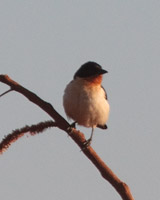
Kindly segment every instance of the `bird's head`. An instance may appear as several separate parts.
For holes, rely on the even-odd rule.
[[[101,84],[102,80],[102,75],[106,73],[108,73],[108,71],[104,70],[100,65],[95,62],[92,62],[90,61],[86,63],[81,66],[74,75],[74,79],[79,78],[85,79],[86,80],[90,82],[90,83],[97,84]]]

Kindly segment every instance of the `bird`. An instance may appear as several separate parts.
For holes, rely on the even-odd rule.
[[[90,128],[92,128],[90,137],[85,143],[88,147],[91,143],[93,135],[94,129],[97,127],[102,129],[106,129],[108,128],[106,124],[107,121],[109,117],[110,106],[109,105],[107,94],[104,88],[101,84],[102,84],[102,79],[104,74],[108,73],[109,72],[102,68],[102,66],[97,63],[92,61],[89,61],[80,66],[80,67],[75,73],[72,80],[67,85],[64,91],[63,100],[63,106],[66,114],[68,118],[74,120],[74,124],[70,125],[74,127],[76,123],[79,125]]]

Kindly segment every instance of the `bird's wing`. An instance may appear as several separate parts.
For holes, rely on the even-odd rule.
[[[98,123],[97,127],[103,129],[107,129],[108,128],[106,124],[102,125],[99,125]],[[101,86],[104,91],[106,100],[108,100],[107,92],[106,91],[103,86]]]
[[[108,101],[108,99],[107,93],[103,86],[101,86],[104,91],[105,95],[105,97]]]

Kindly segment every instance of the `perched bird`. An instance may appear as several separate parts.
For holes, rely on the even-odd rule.
[[[107,73],[107,71],[103,69],[100,65],[95,62],[90,61],[82,65],[77,71],[74,75],[73,79],[66,87],[64,92],[63,101],[64,110],[65,110],[67,116],[75,121],[73,124],[77,123],[80,125],[87,127],[91,127],[92,129],[91,135],[89,139],[87,142],[88,146],[90,144],[92,139],[94,128],[97,127],[104,129],[108,129],[106,123],[108,119],[109,115],[109,108],[110,110],[109,104],[107,99],[107,95],[104,89],[101,84],[102,82],[102,78],[103,74]]]

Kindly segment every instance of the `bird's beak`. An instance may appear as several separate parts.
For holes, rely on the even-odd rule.
[[[109,72],[103,69],[101,69],[100,74],[104,74]]]

